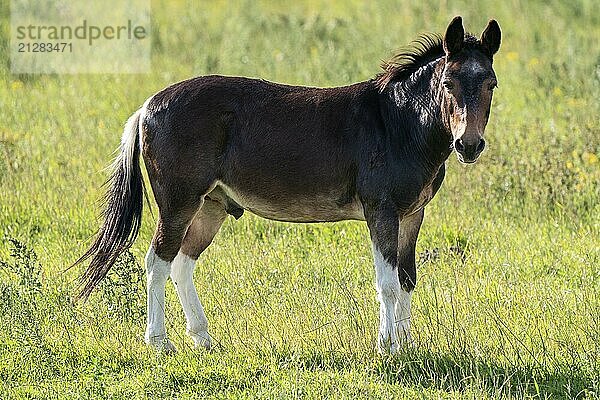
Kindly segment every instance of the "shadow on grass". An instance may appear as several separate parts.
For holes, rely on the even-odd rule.
[[[372,378],[389,384],[397,384],[417,389],[422,388],[440,390],[448,392],[464,392],[476,389],[494,396],[530,396],[540,398],[584,398],[598,391],[598,381],[578,365],[570,365],[566,364],[544,367],[533,365],[503,365],[494,360],[489,360],[465,352],[444,354],[422,349],[410,349],[397,355],[391,356],[381,356],[373,354],[359,357],[351,355],[331,353],[327,354],[315,352],[276,352],[271,354],[282,368],[316,371],[338,370],[343,371],[362,369]]]

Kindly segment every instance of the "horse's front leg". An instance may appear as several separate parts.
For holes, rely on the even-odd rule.
[[[366,209],[366,218],[370,233],[376,274],[376,287],[380,308],[380,321],[378,337],[378,350],[382,353],[393,353],[397,351],[400,345],[396,323],[395,310],[397,301],[402,295],[398,277],[397,266],[398,241],[399,221],[397,213],[393,208],[379,205],[373,210]]]
[[[395,307],[395,317],[398,333],[400,340],[411,344],[410,328],[411,308],[411,297],[416,284],[416,273],[415,252],[417,239],[424,214],[424,209],[421,210],[409,216],[404,217],[399,221],[397,264],[398,268],[397,271],[399,279],[400,289],[400,295]]]
[[[366,217],[371,236],[376,274],[376,287],[380,304],[380,321],[378,339],[378,350],[383,353],[395,353],[401,345],[410,341],[410,300],[416,277],[416,272],[414,258],[415,251],[414,246],[422,218],[422,211],[400,220],[396,211],[391,207],[384,207],[380,206],[367,213]]]

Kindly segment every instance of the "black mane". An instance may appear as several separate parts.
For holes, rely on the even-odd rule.
[[[384,90],[388,83],[405,79],[418,69],[432,61],[444,55],[443,43],[440,35],[431,33],[423,34],[409,45],[404,48],[389,60],[382,63],[380,67],[384,70],[375,77],[376,84],[380,91]]]
[[[381,92],[390,82],[404,80],[421,67],[436,59],[445,55],[442,38],[439,34],[433,33],[420,34],[421,35],[389,60],[382,63],[380,67],[384,70],[375,77],[376,84]],[[480,41],[474,36],[467,33],[465,36],[465,45],[468,47],[473,47]]]

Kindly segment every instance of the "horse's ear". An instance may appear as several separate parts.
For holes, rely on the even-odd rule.
[[[481,35],[481,43],[488,51],[492,56],[497,52],[500,46],[501,38],[501,33],[499,25],[494,19],[489,21],[487,26]]]
[[[464,29],[462,23],[462,18],[456,15],[450,23],[448,27],[444,36],[443,45],[446,54],[449,55],[457,53],[462,49],[464,40]]]

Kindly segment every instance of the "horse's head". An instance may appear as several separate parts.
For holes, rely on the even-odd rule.
[[[492,66],[493,56],[499,49],[501,38],[501,33],[498,23],[494,20],[490,20],[480,39],[465,34],[461,17],[455,17],[448,26],[443,41],[446,62],[441,80],[443,88],[443,111],[445,122],[453,137],[453,142],[459,161],[466,163],[471,163],[475,162],[485,146],[484,131],[488,121],[493,91],[497,84],[497,80]]]

